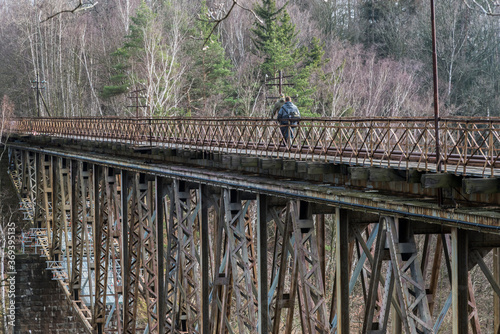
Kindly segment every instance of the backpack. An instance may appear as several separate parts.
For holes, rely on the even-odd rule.
[[[286,102],[281,108],[278,115],[278,118],[286,119],[289,118],[296,119],[301,117],[298,109],[294,104],[290,102],[291,103]]]

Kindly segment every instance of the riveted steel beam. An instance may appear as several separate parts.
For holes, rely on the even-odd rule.
[[[468,272],[467,268],[468,250],[468,243],[467,232],[457,228],[453,228],[451,235],[451,251],[452,257],[451,261],[452,269],[452,305],[453,317],[452,322],[453,334],[463,334],[468,333]]]

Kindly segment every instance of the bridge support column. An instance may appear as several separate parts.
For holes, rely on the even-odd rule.
[[[95,296],[92,324],[98,334],[102,334],[106,313],[106,299],[109,262],[110,228],[109,222],[112,218],[111,202],[109,195],[110,184],[114,181],[108,177],[108,167],[103,174],[102,166],[94,165],[94,197],[95,201],[94,206],[94,215],[95,221],[93,233],[94,233],[94,240],[95,282],[96,291]]]
[[[494,333],[496,334],[500,334],[500,297],[496,294],[494,294]],[[493,252],[493,273],[495,281],[500,284],[500,248],[495,248]]]
[[[272,208],[271,214],[276,225],[275,249],[272,280],[277,282],[275,297],[272,302],[273,314],[272,334],[284,333],[288,334],[291,333],[294,314],[294,310],[297,287],[298,266],[296,254],[291,242],[293,230],[293,225],[291,217],[294,211],[292,210],[293,202],[288,202],[285,208]],[[288,273],[290,284],[284,284]],[[281,323],[282,318],[286,319],[283,327]]]
[[[267,273],[268,275],[267,264],[268,255],[267,248],[267,195],[258,194],[258,206],[257,237],[257,244],[258,248],[257,250],[258,272],[258,314],[259,334],[265,334],[269,333],[268,326],[269,318],[268,295],[268,282]]]
[[[338,324],[337,328],[339,334],[345,334],[349,333],[349,272],[348,249],[349,241],[348,237],[349,225],[347,211],[336,207],[335,217],[336,239],[336,289],[337,305],[336,305]]]
[[[71,190],[72,206],[71,210],[72,238],[72,260],[70,282],[70,290],[73,295],[74,300],[79,300],[80,281],[81,281],[79,269],[81,261],[79,257],[81,254],[81,224],[79,214],[79,208],[80,198],[79,193],[80,181],[78,176],[81,172],[79,169],[79,163],[75,160],[71,160]]]
[[[167,189],[165,179],[160,177],[156,177],[155,182],[155,188],[156,224],[157,250],[158,272],[157,276],[158,282],[158,314],[159,318],[158,323],[158,333],[165,333],[165,317],[166,307],[165,300],[166,296],[165,289],[165,269],[164,246],[165,218]]]
[[[198,199],[201,203],[200,239],[201,257],[201,303],[200,307],[201,315],[201,323],[200,334],[209,334],[210,332],[209,296],[209,272],[210,268],[209,253],[209,233],[208,210],[208,202],[205,195],[206,189],[206,185],[199,185],[198,193],[199,197]]]
[[[453,334],[464,334],[468,333],[468,270],[467,266],[468,260],[468,239],[466,231],[458,228],[452,228],[451,238],[452,248],[452,257],[451,261],[452,269],[452,303],[453,317],[452,321],[453,325]]]
[[[129,221],[129,215],[128,198],[132,190],[130,187],[130,176],[128,170],[121,170],[120,212],[121,222],[121,235],[120,256],[122,271],[121,273],[122,277],[122,289],[123,299],[122,314],[118,308],[117,310],[119,327],[125,329],[125,318],[126,320],[125,311],[125,302],[128,298],[129,290],[126,284],[129,279],[129,272],[125,269],[128,262],[129,253],[128,255]]]

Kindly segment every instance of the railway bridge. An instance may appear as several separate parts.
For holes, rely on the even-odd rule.
[[[500,119],[441,118],[437,128],[434,119],[371,118],[367,119],[302,119],[289,143],[283,141],[276,121],[258,118],[171,118],[159,119],[89,118],[21,118],[8,121],[4,141],[8,149],[10,175],[20,197],[22,211],[33,227],[27,234],[47,258],[47,266],[74,307],[89,333],[386,333],[500,333]],[[478,291],[471,277],[473,271],[484,276],[488,284]]]

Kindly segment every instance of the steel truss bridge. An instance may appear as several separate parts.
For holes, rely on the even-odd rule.
[[[265,119],[202,119],[40,118],[11,120],[7,123],[9,162],[9,173],[18,191],[26,218],[34,224],[29,237],[42,249],[50,269],[88,329],[92,333],[388,333],[488,332],[500,333],[500,119],[440,119],[438,132],[432,119],[302,119],[291,142],[283,142],[276,121]],[[470,273],[477,267],[490,284],[477,294]],[[478,296],[489,302],[486,313],[476,301]],[[487,289],[491,298],[482,296]]]

